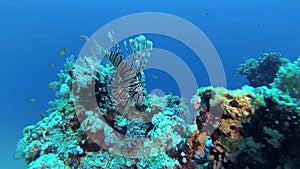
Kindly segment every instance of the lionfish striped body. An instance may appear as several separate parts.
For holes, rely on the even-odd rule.
[[[107,52],[105,56],[106,56],[111,63],[112,63],[116,70],[115,74],[112,81],[111,87],[111,91],[113,100],[116,105],[126,106],[130,98],[134,99],[136,106],[137,107],[141,107],[141,105],[144,105],[144,99],[145,95],[144,88],[142,81],[142,77],[141,72],[136,72],[132,67],[132,66],[127,63],[122,57],[120,52]]]

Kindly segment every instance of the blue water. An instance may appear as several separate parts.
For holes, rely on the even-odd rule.
[[[25,168],[23,160],[13,161],[13,154],[16,147],[17,140],[21,138],[23,128],[40,120],[39,111],[46,111],[48,101],[54,99],[54,92],[47,88],[48,82],[56,80],[58,71],[62,69],[66,56],[72,54],[77,55],[85,42],[78,35],[83,34],[91,35],[102,26],[115,19],[131,14],[141,12],[160,12],[172,14],[188,20],[202,30],[214,45],[219,55],[225,70],[228,89],[238,88],[247,83],[245,77],[234,75],[237,65],[244,62],[247,58],[252,57],[258,58],[263,52],[280,52],[283,57],[295,60],[300,53],[300,21],[299,12],[300,0],[266,0],[262,1],[254,0],[250,1],[230,0],[225,1],[217,0],[158,1],[126,1],[122,0],[78,2],[68,0],[62,1],[39,1],[35,0],[21,1],[14,0],[8,1],[2,0],[0,4],[0,34],[1,39],[0,44],[1,60],[0,65],[1,81],[0,85],[1,97],[0,103],[1,107],[0,134],[1,134],[0,147],[1,153],[0,168],[11,169],[18,169]],[[192,60],[188,57],[194,54],[181,44],[176,42],[172,45],[163,39],[159,42],[153,41],[159,47],[174,52],[183,58],[196,73],[199,87],[210,85],[204,68],[200,60]],[[156,83],[155,80],[163,80],[159,78],[148,79],[149,82],[153,81],[152,88],[156,88],[160,86],[166,90],[173,90],[176,95],[176,89],[169,89],[168,83]],[[58,51],[64,47],[68,48],[68,53],[64,56],[58,56]],[[37,101],[34,105],[29,102],[32,97]],[[154,70],[148,74],[160,74]],[[55,64],[54,68],[50,69],[49,64]]]

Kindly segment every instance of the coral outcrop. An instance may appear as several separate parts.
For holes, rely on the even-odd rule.
[[[300,55],[297,60],[293,62],[290,62],[290,61],[286,64],[281,66],[278,71],[276,75],[276,77],[271,85],[272,87],[277,88],[284,92],[285,93],[289,94],[291,97],[295,98],[300,99]]]
[[[249,80],[251,86],[255,87],[266,86],[273,82],[273,81],[280,66],[284,65],[288,61],[285,59],[283,59],[279,53],[263,53],[260,58],[256,60],[257,59],[251,58],[246,60],[246,63],[242,64],[239,65],[237,70],[238,74],[242,75],[246,75],[248,80]]]
[[[16,159],[24,159],[28,168],[34,169],[41,168],[91,169],[122,168],[178,168],[189,169],[200,168],[217,169],[264,168],[268,169],[281,168],[299,168],[300,113],[297,89],[298,82],[297,73],[288,73],[292,76],[284,76],[286,68],[289,72],[297,70],[289,67],[299,66],[299,60],[293,63],[283,64],[282,60],[278,54],[265,54],[263,59],[240,66],[240,73],[250,75],[253,86],[263,86],[254,88],[248,85],[236,90],[228,90],[223,88],[205,87],[199,88],[191,100],[195,113],[194,121],[190,124],[186,123],[190,118],[186,100],[172,95],[168,95],[161,97],[143,92],[138,94],[139,87],[143,87],[143,76],[135,76],[132,72],[139,74],[147,60],[152,44],[143,37],[139,37],[130,41],[131,47],[137,53],[134,57],[134,63],[141,64],[140,68],[132,67],[127,69],[134,81],[130,81],[131,84],[138,84],[132,91],[138,89],[136,93],[117,93],[117,91],[127,92],[123,89],[112,88],[112,82],[123,77],[115,74],[118,70],[117,65],[121,64],[122,59],[118,57],[113,58],[109,54],[111,64],[101,64],[96,56],[82,57],[75,61],[73,56],[69,57],[65,64],[65,69],[58,74],[59,80],[49,84],[49,87],[55,90],[57,99],[50,102],[49,115],[33,125],[26,127],[23,131],[23,137],[19,140],[15,156]],[[271,71],[273,75],[265,79],[263,71],[265,66],[271,64],[276,64]],[[142,109],[136,103],[140,101],[136,96],[143,96]],[[113,34],[109,35],[118,52],[118,46],[113,39]],[[116,94],[124,97],[114,100]],[[143,52],[138,49],[147,50]]]

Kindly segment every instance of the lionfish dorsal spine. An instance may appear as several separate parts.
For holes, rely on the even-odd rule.
[[[118,51],[117,53],[113,52],[108,52],[107,51],[106,56],[111,63],[112,63],[115,68],[117,68],[119,65],[123,60],[123,59],[120,53]]]

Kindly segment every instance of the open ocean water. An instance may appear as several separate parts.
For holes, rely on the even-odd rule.
[[[225,71],[227,89],[237,89],[249,83],[245,76],[237,75],[236,70],[239,64],[243,63],[249,58],[259,58],[262,53],[277,52],[292,61],[296,60],[300,53],[300,22],[299,11],[300,1],[296,0],[255,0],[249,1],[229,0],[225,1],[219,0],[191,0],[181,1],[177,0],[167,1],[154,0],[150,1],[125,0],[97,1],[51,1],[47,0],[43,1],[31,0],[26,1],[16,0],[7,1],[3,0],[0,4],[0,52],[1,58],[0,67],[1,81],[0,85],[1,97],[0,101],[1,109],[0,132],[1,136],[0,143],[1,151],[0,168],[7,169],[19,169],[26,168],[24,160],[14,160],[13,156],[17,146],[17,141],[23,137],[22,131],[26,126],[37,123],[40,119],[40,112],[47,114],[48,101],[55,99],[55,92],[48,88],[48,83],[58,79],[56,74],[62,69],[67,57],[72,54],[77,57],[86,41],[79,35],[91,35],[103,26],[119,18],[136,13],[153,12],[170,14],[181,18],[193,24],[206,35],[216,50]],[[198,87],[211,85],[206,68],[186,44],[173,38],[169,38],[163,35],[149,34],[149,39],[154,42],[154,47],[170,51],[181,58],[195,74]],[[179,96],[179,86],[174,84],[174,78],[168,76],[168,72],[163,72],[156,69],[145,71],[146,77],[146,86],[148,90],[160,89],[166,93],[171,93]],[[159,27],[160,23],[153,20],[144,20],[141,24],[147,23]],[[188,30],[175,27],[170,29],[178,30],[181,34],[189,34]],[[68,51],[62,57],[58,53],[64,48]],[[126,31],[130,33],[131,29],[126,27]],[[114,31],[117,37],[119,32]],[[191,84],[183,84],[187,87]]]

